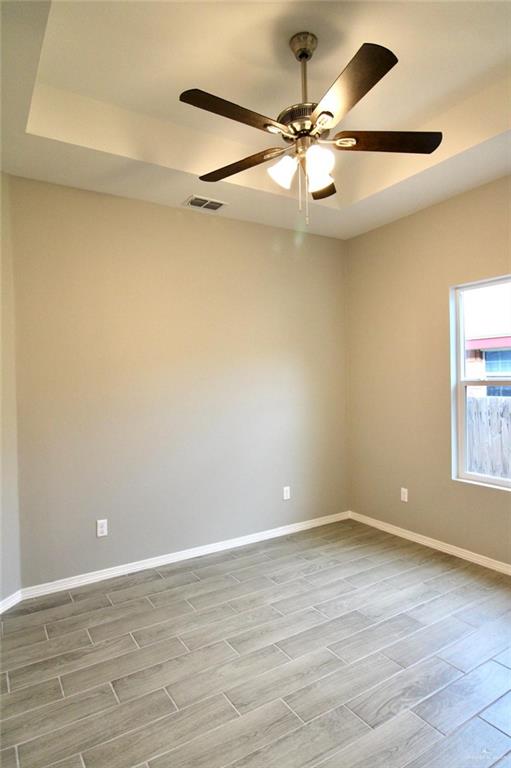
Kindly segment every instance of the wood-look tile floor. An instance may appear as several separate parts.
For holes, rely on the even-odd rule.
[[[289,536],[25,601],[2,615],[1,661],[2,767],[12,768],[320,768],[510,768],[511,756],[511,585],[507,577],[348,520]]]

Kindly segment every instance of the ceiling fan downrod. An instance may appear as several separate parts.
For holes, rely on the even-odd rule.
[[[302,103],[308,103],[307,80],[307,62],[311,59],[313,54],[316,49],[318,42],[317,38],[313,33],[307,32],[299,32],[292,36],[289,42],[290,47],[301,66],[301,75]]]

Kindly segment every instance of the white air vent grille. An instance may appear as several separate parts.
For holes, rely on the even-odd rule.
[[[184,206],[193,208],[198,209],[212,211],[217,211],[225,205],[226,203],[216,200],[209,199],[202,197],[193,195],[183,203]]]

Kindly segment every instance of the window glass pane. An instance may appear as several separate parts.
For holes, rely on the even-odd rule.
[[[464,377],[469,379],[507,377],[511,376],[511,280],[474,288],[468,288],[461,291],[462,313],[462,326],[461,331],[464,354],[463,353]]]
[[[468,386],[466,392],[466,472],[506,479],[511,479],[511,386]]]

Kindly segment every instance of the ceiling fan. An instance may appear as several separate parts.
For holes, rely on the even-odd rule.
[[[299,32],[290,39],[289,44],[301,67],[302,101],[284,109],[275,120],[198,89],[185,90],[179,97],[182,102],[280,136],[288,146],[269,148],[201,176],[202,181],[215,182],[268,161],[282,158],[268,170],[269,175],[282,187],[290,189],[296,170],[300,168],[299,181],[303,171],[306,197],[309,191],[315,200],[332,196],[336,191],[334,180],[331,175],[335,162],[334,155],[326,146],[342,151],[367,151],[430,154],[438,147],[442,139],[441,132],[376,131],[347,130],[337,133],[332,139],[328,139],[329,133],[384,75],[397,63],[398,59],[388,48],[372,43],[364,43],[318,103],[309,101],[307,85],[307,66],[317,46],[317,36],[308,32]]]

